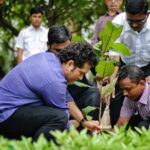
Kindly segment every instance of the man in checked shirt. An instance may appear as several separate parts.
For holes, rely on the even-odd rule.
[[[140,68],[134,65],[129,65],[127,66],[123,66],[120,71],[119,74],[119,83],[120,87],[122,90],[125,97],[118,122],[117,121],[117,126],[122,126],[126,124],[128,124],[132,126],[143,127],[143,126],[148,129],[150,124],[150,82],[146,82],[145,78],[144,73]],[[138,113],[132,122],[130,121],[131,117],[136,113]]]

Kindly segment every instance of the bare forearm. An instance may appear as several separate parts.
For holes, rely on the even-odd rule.
[[[69,110],[70,113],[73,118],[74,116],[74,119],[81,123],[83,127],[87,128],[88,130],[92,132],[97,131],[101,130],[100,129],[99,122],[97,121],[88,121],[83,119],[84,117],[82,113],[77,106],[73,100],[72,102],[68,102]]]
[[[130,118],[126,118],[120,117],[118,121],[117,122],[116,126],[121,127],[128,124]]]
[[[77,106],[74,101],[70,101],[72,102],[68,102],[69,110],[70,113],[73,118],[80,122],[84,117],[82,113]]]
[[[19,48],[18,49],[17,62],[17,64],[21,63],[22,59],[23,49]]]

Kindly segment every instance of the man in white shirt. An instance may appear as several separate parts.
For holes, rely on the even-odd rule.
[[[150,75],[150,26],[150,19],[148,9],[148,4],[147,0],[127,0],[125,6],[126,12],[119,15],[111,22],[118,24],[125,26],[124,27],[122,33],[118,40],[124,44],[128,46],[131,52],[131,56],[130,57],[126,57],[121,55],[121,60],[122,64],[131,65],[135,65],[139,67],[144,71],[146,79],[148,80]],[[114,125],[118,119],[120,112],[120,108],[121,108],[124,97],[118,92],[121,92],[119,88],[116,87],[116,93],[115,100],[112,101],[110,106],[111,112],[112,121],[112,125]]]
[[[18,50],[17,63],[19,63],[23,60],[33,55],[42,52],[44,52],[48,49],[47,46],[48,37],[47,39],[48,30],[44,27],[41,25],[42,21],[42,19],[43,13],[41,8],[39,7],[34,7],[36,8],[32,8],[30,12],[30,19],[31,25],[28,27],[24,29],[20,32],[18,37],[17,39],[16,46]]]

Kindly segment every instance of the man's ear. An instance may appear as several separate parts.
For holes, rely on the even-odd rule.
[[[75,70],[76,66],[75,68],[75,64],[74,60],[70,60],[64,65],[66,65],[66,69],[69,71],[71,71],[71,72]]]
[[[140,80],[139,84],[143,86],[145,86],[145,80]]]
[[[69,60],[66,64],[66,66],[70,68],[74,68],[75,66],[75,64],[74,60]]]

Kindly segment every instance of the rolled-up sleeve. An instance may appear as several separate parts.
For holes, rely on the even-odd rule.
[[[23,32],[21,31],[18,36],[17,38],[15,47],[18,48],[19,48],[23,49],[24,45],[24,43]]]

